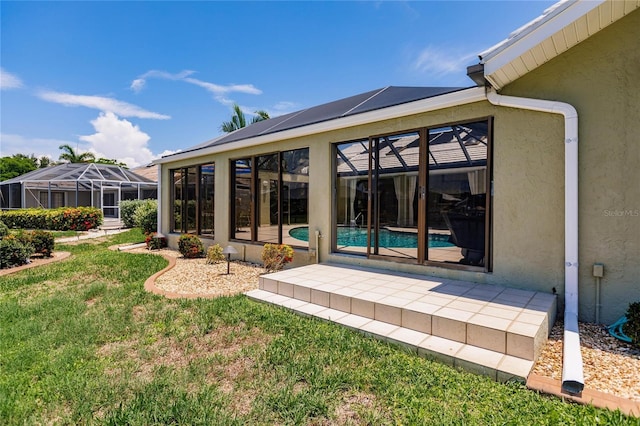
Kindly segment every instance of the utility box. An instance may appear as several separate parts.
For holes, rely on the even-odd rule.
[[[599,263],[597,263],[593,265],[593,276],[595,277],[602,278],[604,275],[604,265]]]

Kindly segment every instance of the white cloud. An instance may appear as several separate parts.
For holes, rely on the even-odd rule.
[[[125,119],[121,119],[112,112],[101,113],[96,119],[91,121],[96,133],[84,136],[80,136],[80,140],[89,144],[89,149],[97,158],[104,157],[102,158],[114,159],[127,164],[130,168],[148,164],[152,161],[162,156],[172,154],[179,151],[174,151],[166,150],[159,154],[153,154],[147,145],[151,138],[137,126]]]
[[[466,66],[472,62],[473,58],[477,58],[477,54],[461,53],[458,49],[452,48],[446,49],[429,46],[418,53],[417,57],[413,61],[412,65],[413,69],[429,76],[440,77],[450,75],[457,76],[462,75],[466,75]]]
[[[1,133],[0,138],[1,156],[11,156],[15,154],[33,155],[38,158],[42,156],[46,156],[57,162],[60,151],[59,146],[63,144],[67,144],[73,147],[76,146],[76,142],[56,139],[38,138],[31,138],[20,135]]]
[[[151,78],[155,78],[169,80],[182,80],[190,75],[194,73],[194,71],[188,70],[184,70],[176,74],[172,74],[164,71],[154,70],[150,70],[142,75],[136,79],[132,81],[130,88],[136,93],[138,93],[145,87],[147,79]]]
[[[4,90],[22,88],[23,84],[22,80],[17,76],[4,70],[3,68],[0,68],[0,90]]]
[[[164,71],[156,70],[150,70],[132,81],[130,89],[138,94],[146,85],[147,80],[151,78],[178,81],[182,81],[203,88],[214,95],[214,98],[223,105],[231,105],[235,102],[228,99],[225,95],[232,93],[241,93],[255,95],[259,95],[263,92],[251,84],[239,84],[221,85],[189,77],[196,72],[189,70],[184,70],[176,74],[172,74]]]
[[[73,141],[56,139],[32,138],[14,134],[0,134],[1,156],[11,156],[15,154],[33,155],[37,158],[44,156],[48,157],[53,161],[58,161],[60,153],[59,146],[65,144],[70,145],[77,153],[90,152],[99,158],[115,159],[120,162],[126,163],[130,168],[148,164],[152,161],[163,156],[174,154],[180,151],[166,150],[158,154],[153,154],[148,147],[149,136],[127,120],[119,119],[114,113],[103,113],[91,122],[96,132],[95,134],[86,136],[80,136],[80,141]]]
[[[139,78],[141,79],[135,79],[131,84],[130,88],[136,93],[138,93],[142,90],[146,83],[145,79]]]
[[[256,95],[262,94],[262,91],[251,84],[235,84],[224,86],[212,83],[202,81],[191,77],[183,78],[184,81],[198,86],[203,88],[217,96],[219,96],[234,92]]]
[[[103,112],[95,119],[91,121],[96,133],[84,136],[80,136],[80,140],[88,143],[91,151],[98,157],[113,159],[124,162],[130,167],[135,167],[149,163],[155,158],[148,146],[150,136],[138,127],[127,120],[121,119],[112,112]]]
[[[162,158],[162,157],[178,153],[182,151],[183,150],[179,149],[177,150],[165,150],[162,152],[153,156],[154,161],[155,159]]]
[[[170,119],[170,116],[146,110],[138,106],[107,97],[97,96],[77,95],[59,92],[49,91],[42,91],[37,94],[41,99],[51,102],[61,104],[67,106],[82,106],[99,110],[105,112],[111,112],[124,117],[133,117],[151,119]]]

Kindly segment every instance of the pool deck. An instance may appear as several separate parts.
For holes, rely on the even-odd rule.
[[[338,323],[376,338],[398,344],[419,355],[433,358],[447,364],[485,375],[499,381],[526,380],[555,320],[557,297],[551,294],[469,282],[435,278],[426,276],[335,264],[315,264],[261,276],[258,289],[246,293],[252,299],[284,307],[300,314]]]

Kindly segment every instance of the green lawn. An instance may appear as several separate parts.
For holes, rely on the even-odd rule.
[[[628,418],[619,413],[570,404],[526,390],[520,383],[501,384],[406,353],[400,349],[363,336],[336,325],[299,317],[283,310],[250,301],[243,296],[206,300],[169,300],[143,291],[143,280],[167,264],[160,256],[109,251],[108,245],[141,241],[142,235],[136,230],[109,237],[109,241],[57,247],[73,253],[71,259],[0,278],[0,424],[201,424],[212,425],[239,424],[439,424],[507,424],[548,425],[639,424],[637,419]]]

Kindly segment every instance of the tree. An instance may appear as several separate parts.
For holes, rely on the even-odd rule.
[[[41,156],[38,161],[39,164],[38,165],[39,168],[44,168],[54,165],[49,157],[45,156]]]
[[[101,164],[117,165],[123,168],[128,168],[127,164],[123,162],[121,162],[115,159],[109,159],[101,157],[94,161],[94,163]]]
[[[38,160],[33,155],[29,156],[22,154],[15,154],[10,157],[0,157],[0,181],[7,180],[21,175],[36,169],[38,165]]]
[[[247,126],[247,123],[245,115],[241,108],[238,104],[234,104],[233,109],[234,113],[230,121],[226,121],[221,124],[220,130],[226,133],[229,133],[239,129]],[[259,110],[254,112],[255,115],[253,117],[250,124],[253,124],[260,121],[266,120],[270,118],[267,112],[263,110]]]
[[[81,163],[94,162],[95,158],[94,154],[90,152],[86,152],[79,154],[68,144],[59,145],[59,149],[64,151],[61,155],[60,153],[59,159],[71,163]]]
[[[253,124],[257,122],[266,120],[271,119],[269,115],[266,111],[262,110],[258,110],[254,112],[255,114],[252,120],[251,124]]]

